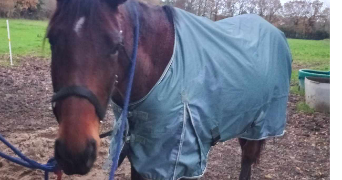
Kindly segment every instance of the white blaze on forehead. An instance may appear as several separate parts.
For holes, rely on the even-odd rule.
[[[83,25],[85,21],[85,17],[81,17],[76,23],[74,29],[74,30],[78,35],[80,31],[81,30]]]

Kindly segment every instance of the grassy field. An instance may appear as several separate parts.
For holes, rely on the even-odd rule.
[[[304,91],[299,91],[298,82],[298,69],[312,69],[317,70],[330,71],[330,41],[329,39],[317,41],[313,40],[288,39],[289,44],[291,51],[293,59],[291,82],[291,93],[296,94],[300,94],[298,95],[304,96]],[[315,111],[305,104],[304,99],[297,104],[297,110],[302,111],[308,113],[312,113]]]
[[[326,70],[326,71],[330,70],[330,40],[322,40],[318,41],[312,40],[308,40],[288,39],[292,54],[293,58],[293,71],[291,79],[292,83],[291,92],[292,93],[303,95],[302,93],[298,91],[298,69],[304,69]],[[45,34],[48,21],[15,20],[10,20],[11,38],[13,55],[17,57],[30,55],[33,56],[42,56],[49,57],[50,53],[50,49],[47,41],[46,40],[45,51],[42,50],[43,41]],[[0,55],[7,55],[8,58],[8,44],[6,23],[6,19],[0,19]],[[298,105],[299,109],[305,109],[305,103]],[[304,110],[308,112],[310,110]]]
[[[49,45],[47,44],[45,45],[46,47],[44,51],[42,50],[43,40],[45,35],[46,29],[48,22],[46,21],[19,20],[9,19],[10,27],[12,51],[14,56],[25,56],[29,55],[40,56],[46,56],[46,57],[50,54]],[[5,19],[0,19],[0,55],[7,54],[9,50],[8,47],[8,41],[6,21]]]
[[[292,81],[292,85],[291,92],[294,93],[300,93],[298,90],[298,69],[309,69],[329,71],[330,69],[330,41],[329,39],[317,41],[315,40],[306,40],[292,39],[288,39],[289,44],[291,51],[293,59],[293,66],[292,64],[293,69],[291,81]]]

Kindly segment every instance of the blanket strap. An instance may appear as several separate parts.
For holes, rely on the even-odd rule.
[[[211,129],[212,141],[211,146],[215,146],[220,140],[221,136],[220,138],[220,133],[219,128],[217,125],[215,128]]]

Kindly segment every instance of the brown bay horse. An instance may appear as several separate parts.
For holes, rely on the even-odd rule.
[[[63,87],[78,86],[86,87],[90,92],[83,92],[97,98],[88,99],[76,96],[71,96],[55,102],[54,112],[59,124],[58,138],[55,145],[55,156],[62,170],[68,175],[75,174],[83,175],[89,172],[96,158],[100,143],[99,135],[100,121],[103,115],[100,108],[94,107],[94,103],[106,110],[110,98],[121,107],[124,100],[130,63],[127,55],[132,54],[133,40],[133,26],[129,7],[133,0],[84,0],[57,0],[57,9],[49,24],[47,37],[51,45],[52,54],[51,73],[54,92],[60,91]],[[171,58],[173,51],[175,35],[172,7],[164,6],[151,6],[141,3],[136,3],[140,15],[140,31],[139,44],[135,74],[131,97],[131,101],[136,101],[144,97],[152,88],[162,75]],[[256,141],[243,139],[239,139],[242,151],[240,180],[251,179],[251,166],[258,161],[265,140]],[[143,179],[135,172],[132,168],[132,179]]]

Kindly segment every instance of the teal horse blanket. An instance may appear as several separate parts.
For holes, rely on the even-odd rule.
[[[282,32],[259,16],[255,15],[242,15],[214,22],[206,18],[197,16],[179,9],[175,8],[175,42],[173,56],[163,74],[153,88],[143,99],[129,105],[129,151],[128,158],[138,173],[147,179],[160,180],[173,180],[185,177],[201,177],[206,169],[210,147],[217,141],[224,141],[234,138],[257,140],[283,135],[286,122],[286,110],[289,92],[292,59],[287,40]],[[114,104],[114,113],[120,124],[121,108]],[[115,138],[112,138],[111,152],[114,152]]]

